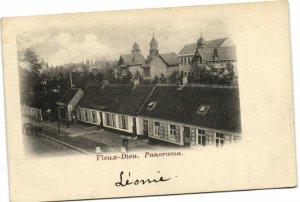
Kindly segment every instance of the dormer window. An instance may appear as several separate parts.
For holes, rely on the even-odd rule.
[[[132,57],[132,62],[135,62],[135,57]]]
[[[208,112],[210,105],[200,105],[197,111],[197,114],[202,115],[204,115]]]
[[[157,103],[158,102],[153,101],[149,103],[148,104],[147,109],[150,111],[154,109]]]

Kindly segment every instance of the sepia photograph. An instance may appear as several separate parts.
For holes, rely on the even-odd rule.
[[[297,185],[293,92],[289,16],[289,5],[287,0],[237,4],[199,5],[147,8],[126,7],[122,9],[67,13],[59,12],[48,14],[42,11],[32,15],[16,17],[5,17],[1,19],[1,26],[6,134],[9,183],[10,201],[61,201],[153,196],[186,194],[284,188],[294,189]]]
[[[23,33],[17,36],[19,80],[20,84],[23,130],[25,148],[31,153],[37,156],[46,156],[72,154],[92,154],[104,152],[122,152],[141,150],[152,150],[212,147],[221,148],[242,140],[238,79],[238,64],[236,46],[226,31],[226,25],[217,19],[211,18],[207,21],[191,19],[184,30],[178,30],[180,22],[175,21],[166,26],[161,22],[138,22],[133,27],[131,23],[104,26],[100,23],[85,27],[75,25],[67,29],[57,29],[51,28]]]

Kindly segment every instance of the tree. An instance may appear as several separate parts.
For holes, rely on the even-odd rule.
[[[159,78],[159,82],[162,83],[166,83],[167,81],[167,80],[163,73],[161,73],[161,77]]]
[[[156,75],[153,80],[154,85],[155,84],[159,83],[159,79]]]
[[[225,67],[217,67],[213,65],[204,64],[200,64],[192,65],[192,69],[191,74],[189,81],[193,83],[211,84],[224,85],[236,85],[237,83],[237,78],[234,71],[234,67],[232,63],[227,63]]]
[[[37,75],[39,74],[39,72],[41,69],[42,68],[37,54],[33,48],[26,48],[23,54],[23,60],[25,63],[25,69],[26,69],[31,72],[32,72]]]

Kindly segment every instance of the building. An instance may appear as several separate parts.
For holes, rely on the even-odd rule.
[[[201,36],[197,42],[198,43],[187,44],[181,49],[178,55],[180,62],[179,71],[184,72],[191,72],[191,64],[213,64],[216,68],[227,63],[234,63],[237,61],[236,54],[236,47],[229,38],[221,38],[213,40],[207,41]]]
[[[79,88],[70,88],[61,98],[56,104],[57,104],[58,108],[58,118],[72,123],[77,120],[75,110],[77,104],[84,94],[83,90]]]
[[[241,124],[240,115],[239,92],[237,87],[229,86],[202,85],[198,84],[189,84],[182,86],[167,84],[158,84],[155,88],[151,95],[143,107],[139,115],[142,130],[145,136],[149,136],[149,138],[184,146],[198,147],[205,146],[211,146],[220,147],[226,144],[237,142],[241,137]]]
[[[144,74],[143,75],[144,79],[154,79],[155,77],[162,78],[162,74],[167,80],[175,71],[179,71],[178,70],[179,61],[176,53],[171,53],[163,54],[159,54],[158,43],[154,36],[153,37],[150,43],[150,47],[149,54],[147,58],[146,63],[143,67],[144,71],[143,70]]]
[[[77,106],[77,118],[79,121],[99,126],[108,129],[115,130],[126,133],[136,135],[141,135],[143,134],[140,127],[140,120],[138,116],[139,112],[146,101],[148,96],[150,95],[155,85],[142,85],[120,84],[115,84],[117,85],[90,86],[87,88],[83,96]]]
[[[175,71],[179,71],[178,70],[179,61],[176,53],[159,54],[158,43],[154,36],[153,37],[149,45],[150,45],[149,54],[146,60],[142,54],[137,43],[134,43],[133,48],[130,54],[124,54],[120,56],[117,66],[115,68],[115,74],[117,78],[121,78],[127,76],[129,72],[134,76],[137,72],[146,80],[152,80],[156,77],[161,78],[162,74],[167,80]]]
[[[122,54],[119,59],[117,66],[115,68],[115,73],[117,78],[123,77],[127,76],[129,72],[133,75],[138,71],[142,76],[143,72],[143,68],[142,67],[145,63],[145,58],[142,54],[138,44],[134,42],[132,50],[130,54]]]
[[[209,146],[220,147],[226,144],[238,142],[241,138],[241,125],[239,95],[238,87],[234,86],[227,86],[192,84],[180,85],[167,83],[152,85],[144,84],[134,85],[130,84],[98,85],[89,86],[83,94],[80,90],[76,91],[73,89],[68,91],[58,104],[61,118],[64,119],[71,117],[75,117],[78,121],[98,126],[105,129],[113,130],[132,135],[136,135],[182,146],[197,147]],[[76,107],[76,115],[74,116],[74,104]],[[73,101],[80,99],[77,104]],[[72,105],[65,103],[73,103]],[[63,117],[64,113],[66,118]]]

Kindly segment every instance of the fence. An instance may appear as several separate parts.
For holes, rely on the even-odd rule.
[[[28,117],[33,118],[39,121],[43,121],[43,118],[41,109],[30,107],[23,105],[21,111],[22,109],[22,114],[28,116]]]

